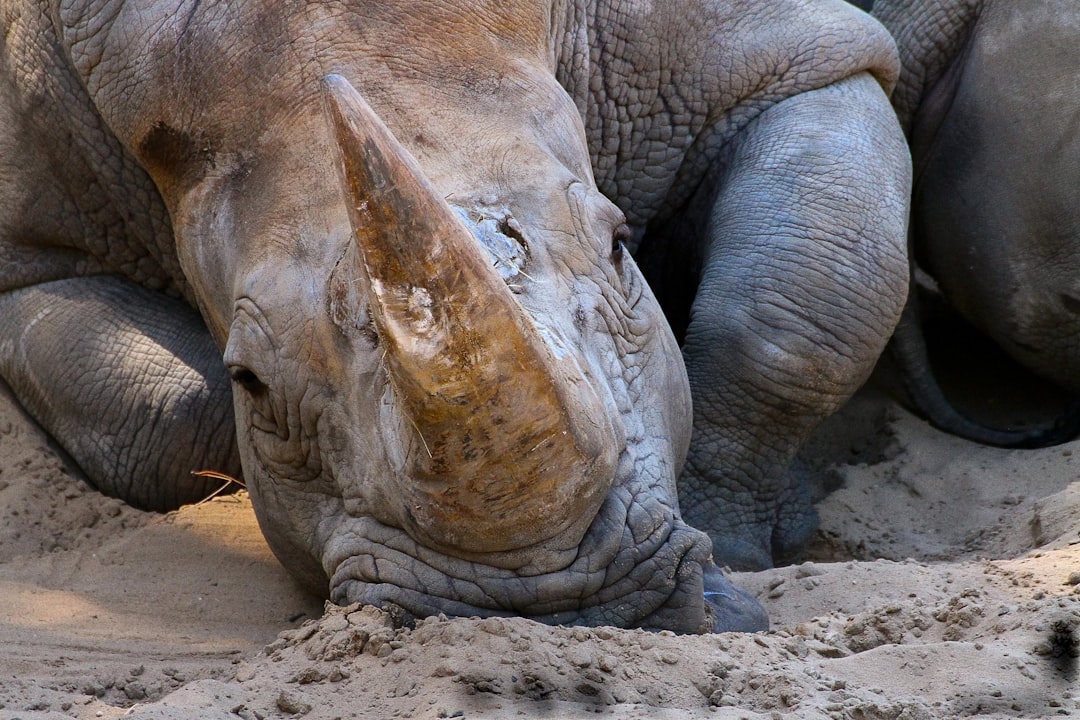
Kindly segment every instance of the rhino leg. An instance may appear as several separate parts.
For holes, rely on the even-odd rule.
[[[236,446],[229,382],[218,352],[199,317],[188,305],[114,276],[95,276],[40,284],[0,295],[0,373],[29,413],[56,439],[100,490],[144,509],[166,510],[201,498],[219,486],[221,482],[191,476],[191,470],[212,469],[239,477],[240,467]]]
[[[694,403],[694,436],[680,484],[680,502],[685,520],[712,535],[716,561],[738,569],[758,569],[792,559],[815,533],[816,521],[808,489],[787,472],[795,453],[819,422],[834,412],[867,379],[897,320],[906,295],[907,266],[903,242],[910,173],[902,138],[883,91],[867,74],[860,74],[821,89],[796,95],[767,109],[742,130],[712,184],[694,202],[707,213],[701,275],[683,345]]]

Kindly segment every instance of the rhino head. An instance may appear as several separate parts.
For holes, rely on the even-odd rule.
[[[690,436],[690,399],[679,350],[658,306],[621,242],[626,231],[622,214],[594,188],[574,107],[556,93],[554,142],[535,125],[484,146],[479,138],[465,174],[446,172],[437,186],[345,78],[332,74],[324,82],[336,153],[320,153],[321,185],[333,193],[334,155],[339,154],[343,195],[335,200],[348,217],[320,238],[321,252],[305,257],[287,244],[261,249],[240,277],[223,357],[233,379],[242,458],[262,527],[282,561],[329,588],[336,602],[396,603],[417,615],[523,613],[555,622],[641,624],[689,630],[712,628],[717,619],[702,598],[710,542],[678,519],[674,482]]]
[[[627,232],[622,212],[596,189],[579,109],[555,79],[546,50],[466,47],[460,57],[445,47],[438,63],[365,26],[356,41],[319,50],[308,67],[253,83],[289,53],[304,53],[297,29],[282,30],[295,40],[235,50],[236,39],[205,22],[191,24],[180,47],[198,55],[169,67],[198,67],[179,103],[167,95],[150,104],[160,111],[118,118],[169,207],[184,276],[231,374],[240,457],[260,525],[275,555],[302,581],[338,602],[393,603],[413,614],[526,615],[550,622],[656,627],[687,631],[759,627],[764,617],[754,601],[727,583],[712,564],[710,540],[681,521],[674,484],[690,438],[690,397],[679,348],[654,297],[622,244]],[[210,60],[209,46],[245,65],[223,80]],[[178,88],[171,75],[149,86]],[[158,44],[169,46],[168,34],[156,29]]]
[[[601,326],[606,340],[616,334],[628,337],[631,322],[658,322],[656,315],[633,319],[634,301],[622,292],[634,282],[622,271],[621,214],[575,179],[540,192],[531,205],[545,208],[544,218],[582,245],[561,260],[570,277],[601,270],[586,312],[551,312],[575,305],[582,290],[550,267],[543,273],[544,248],[555,245],[544,230],[528,231],[509,211],[510,199],[494,194],[455,213],[428,182],[419,166],[343,77],[329,76],[326,83],[342,161],[353,240],[329,277],[330,319],[364,356],[357,370],[371,374],[371,356],[378,352],[379,381],[354,397],[338,424],[353,428],[380,427],[382,436],[374,515],[428,547],[455,554],[526,553],[535,567],[558,568],[577,547],[612,484],[626,429],[616,427],[617,406],[601,356],[618,352],[612,343],[590,338],[589,315],[598,320],[598,304],[613,304],[612,325]],[[346,466],[363,456],[354,476],[371,467],[370,453],[356,453],[366,440],[358,437],[338,460]],[[675,370],[661,379],[679,402],[686,403],[686,388]],[[226,363],[245,378],[250,370],[227,352]],[[545,286],[528,300],[526,286],[540,282]],[[658,354],[671,356],[670,342]]]

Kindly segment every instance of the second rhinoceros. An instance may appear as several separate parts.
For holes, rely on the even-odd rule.
[[[785,479],[785,467],[804,437],[861,383],[893,329],[907,288],[904,230],[910,178],[906,149],[886,96],[897,74],[895,47],[882,26],[841,2],[301,2],[0,2],[0,370],[22,402],[102,490],[147,508],[167,508],[202,496],[209,488],[188,470],[207,468],[244,476],[269,546],[299,580],[340,602],[392,603],[413,614],[525,615],[549,622],[652,627],[688,631],[758,628],[765,622],[757,603],[725,581],[713,561],[759,567],[800,545],[814,526],[806,494]],[[638,252],[684,336],[685,360],[653,294],[628,251]],[[675,486],[688,453],[681,508]]]
[[[1080,269],[1080,205],[1077,187],[1080,177],[1080,152],[1075,119],[1080,102],[1080,5],[1070,0],[876,0],[872,11],[895,36],[904,66],[893,100],[899,119],[909,138],[914,164],[911,230],[913,263],[926,272],[947,304],[1026,368],[1071,391],[1080,390],[1080,283],[1076,272]],[[915,292],[893,344],[905,372],[912,400],[938,427],[983,443],[1022,447],[1057,443],[1075,436],[1080,427],[1075,407],[1050,428],[989,428],[959,414],[941,393],[928,363],[922,340],[918,296]]]

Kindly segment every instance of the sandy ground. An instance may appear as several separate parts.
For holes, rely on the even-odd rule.
[[[300,592],[267,551],[243,493],[162,516],[136,511],[90,490],[4,392],[0,392],[0,718],[351,718],[645,717],[920,719],[956,717],[1080,717],[1076,645],[1080,618],[1080,443],[1033,451],[1001,451],[942,435],[874,391],[863,393],[828,425],[808,453],[810,467],[834,490],[819,504],[823,528],[807,563],[735,578],[759,596],[774,622],[770,633],[692,637],[608,629],[551,628],[522,620],[429,619],[404,629],[373,608],[328,608]]]

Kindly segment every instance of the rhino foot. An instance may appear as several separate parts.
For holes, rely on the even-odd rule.
[[[750,593],[728,581],[717,567],[711,566],[705,571],[705,597],[708,608],[713,617],[713,632],[754,632],[768,629],[769,625],[768,617],[764,609]]]
[[[166,511],[200,499],[214,491],[221,482],[191,475],[191,470],[210,469],[238,477],[240,473],[228,380],[209,334],[196,313],[183,303],[115,276],[95,276],[44,283],[0,295],[0,372],[27,411],[59,442],[98,489],[143,509]]]
[[[794,462],[777,482],[760,481],[759,486],[744,489],[740,485],[708,477],[691,482],[691,472],[684,473],[681,482],[694,491],[682,495],[684,517],[689,524],[706,532],[712,540],[714,557],[717,565],[739,571],[758,571],[792,563],[799,559],[815,536],[818,528],[818,516],[811,500],[809,474]]]

